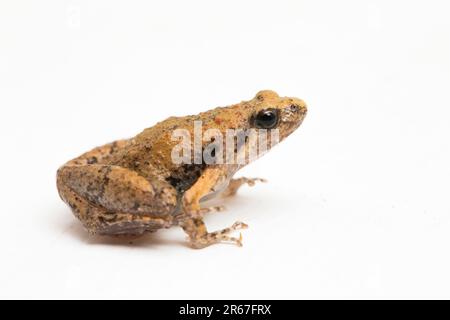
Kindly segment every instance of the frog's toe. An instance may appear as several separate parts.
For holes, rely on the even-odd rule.
[[[269,182],[265,179],[261,178],[252,178],[240,177],[242,178],[232,179],[230,182],[227,188],[222,194],[223,197],[227,197],[234,196],[240,188],[242,186],[246,184],[249,186],[253,186],[258,182],[265,183]]]
[[[221,212],[226,210],[226,207],[222,205],[220,206],[215,206],[211,208],[211,212]]]
[[[248,225],[242,222],[238,221],[234,223],[231,228],[233,230],[238,230],[247,229],[248,227]]]
[[[261,178],[246,178],[246,181],[245,181],[249,186],[253,186],[258,182],[263,183],[267,183],[268,181],[267,179]]]

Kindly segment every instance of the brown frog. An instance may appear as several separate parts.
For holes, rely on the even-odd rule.
[[[246,224],[238,221],[228,228],[213,232],[208,232],[202,218],[206,212],[221,211],[222,207],[207,208],[199,206],[204,200],[219,196],[233,196],[244,183],[251,186],[264,179],[233,178],[234,174],[249,161],[244,162],[222,161],[226,154],[235,160],[238,155],[248,151],[255,146],[255,140],[246,135],[240,144],[238,138],[223,139],[233,143],[231,149],[227,144],[225,152],[220,152],[222,158],[217,157],[217,148],[208,148],[214,142],[216,147],[221,147],[223,140],[218,143],[217,134],[227,135],[232,130],[246,133],[250,130],[262,130],[271,144],[267,149],[274,145],[275,136],[280,142],[298,128],[306,115],[307,109],[305,103],[297,98],[281,97],[273,91],[266,90],[260,92],[251,100],[225,107],[220,107],[195,115],[183,117],[171,117],[142,132],[131,139],[116,141],[94,149],[66,163],[57,171],[57,185],[60,196],[71,208],[76,217],[80,219],[86,229],[93,234],[117,236],[137,236],[176,225],[181,226],[188,236],[193,248],[202,248],[215,243],[226,242],[242,245],[242,235],[238,238],[230,236],[233,231],[246,228]],[[216,135],[212,138],[196,140],[195,123],[201,123],[203,133],[213,128]],[[181,150],[180,146],[194,151],[184,156],[185,162],[174,161],[175,150]],[[181,143],[179,137],[174,139],[174,133],[182,129],[185,135],[195,135],[193,140],[186,140]],[[213,161],[206,161],[203,157],[206,150],[210,151]]]

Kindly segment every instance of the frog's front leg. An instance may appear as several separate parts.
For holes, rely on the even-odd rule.
[[[200,217],[207,213],[211,212],[224,211],[224,206],[218,206],[206,208],[201,208],[200,201],[207,195],[215,192],[215,186],[216,186],[226,179],[226,168],[218,166],[206,169],[193,186],[184,193],[182,201],[183,211],[185,214],[191,217]]]
[[[192,247],[197,248],[203,248],[212,244],[223,242],[233,243],[242,246],[242,235],[238,238],[229,236],[230,233],[236,230],[247,228],[247,225],[241,222],[235,222],[231,227],[221,230],[209,233],[200,215],[205,212],[200,206],[200,201],[204,196],[213,192],[215,187],[226,179],[227,171],[226,167],[217,166],[206,169],[202,175],[192,187],[186,191],[183,197],[183,212],[179,219],[180,225],[189,237]],[[206,212],[215,210],[210,208],[206,208]]]
[[[227,188],[222,192],[221,196],[224,197],[228,197],[233,196],[236,194],[240,187],[246,184],[250,186],[254,186],[256,182],[261,182],[266,184],[267,180],[260,178],[248,178],[243,177],[239,178],[230,180],[230,182]]]

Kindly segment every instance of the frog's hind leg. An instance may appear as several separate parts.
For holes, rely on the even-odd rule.
[[[110,226],[117,221],[116,226],[123,225],[123,229],[136,227],[141,223],[150,225],[158,219],[171,219],[171,214],[177,206],[177,195],[175,189],[167,182],[156,179],[148,179],[141,176],[137,173],[126,168],[112,165],[89,164],[87,165],[66,165],[58,170],[57,183],[61,198],[71,206],[76,215],[91,233],[109,233],[106,231],[102,232],[105,226]],[[120,233],[120,230],[112,228],[111,233]],[[128,222],[125,226],[124,222]]]
[[[250,186],[254,186],[257,182],[267,183],[267,180],[260,178],[248,178],[242,177],[240,178],[230,180],[230,182],[227,188],[222,192],[221,196],[224,197],[228,197],[233,196],[236,194],[240,187],[246,184]]]
[[[97,234],[101,235],[134,237],[142,235],[145,232],[152,232],[162,228],[166,228],[170,226],[170,221],[162,219],[128,213],[120,213],[109,211],[92,203],[72,190],[66,185],[62,184],[60,187],[60,192],[64,200],[70,207],[75,216],[81,221],[83,225],[90,234]]]
[[[240,234],[239,238],[229,236],[229,234],[237,230],[245,229],[248,227],[245,223],[239,222],[235,222],[231,227],[216,231],[211,233],[207,232],[206,226],[201,218],[189,218],[181,222],[180,225],[187,234],[189,238],[190,244],[193,248],[199,249],[218,243],[228,243],[235,244],[242,247],[242,234]]]
[[[108,164],[108,159],[127,149],[125,148],[134,142],[132,140],[119,140],[94,149],[70,161],[61,167],[57,173],[57,185],[60,196],[72,209],[74,213],[81,221],[90,233],[113,234],[113,235],[127,233],[135,234],[143,229],[147,231],[167,226],[168,221],[160,221],[171,218],[170,213],[177,207],[177,192],[170,184],[155,177],[143,177],[133,171],[123,167]]]

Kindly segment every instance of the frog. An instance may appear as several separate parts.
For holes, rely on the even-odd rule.
[[[261,90],[251,99],[223,107],[219,107],[194,115],[171,117],[143,130],[135,136],[127,139],[117,140],[95,148],[67,162],[57,170],[56,184],[59,195],[90,234],[119,237],[138,237],[151,232],[176,226],[181,227],[187,236],[188,244],[193,248],[200,249],[219,243],[229,243],[242,246],[242,233],[237,237],[232,234],[248,227],[245,223],[238,221],[225,229],[209,232],[204,221],[205,214],[212,212],[223,211],[224,206],[204,206],[211,199],[223,199],[234,196],[243,185],[253,186],[267,180],[259,178],[234,177],[237,172],[251,161],[245,163],[213,161],[174,161],[174,149],[181,144],[179,139],[175,139],[173,133],[177,130],[183,130],[189,134],[194,134],[194,123],[201,123],[203,132],[210,129],[225,135],[230,130],[261,130],[267,133],[277,133],[277,142],[282,141],[300,127],[307,113],[306,103],[302,99],[291,97],[281,97],[273,90]],[[247,136],[240,145],[234,142],[231,151],[233,156],[250,148],[251,144]],[[214,139],[201,139],[201,141],[187,142],[196,144],[202,153]],[[195,152],[185,158],[191,160],[198,156]],[[272,143],[265,152],[272,148]]]

